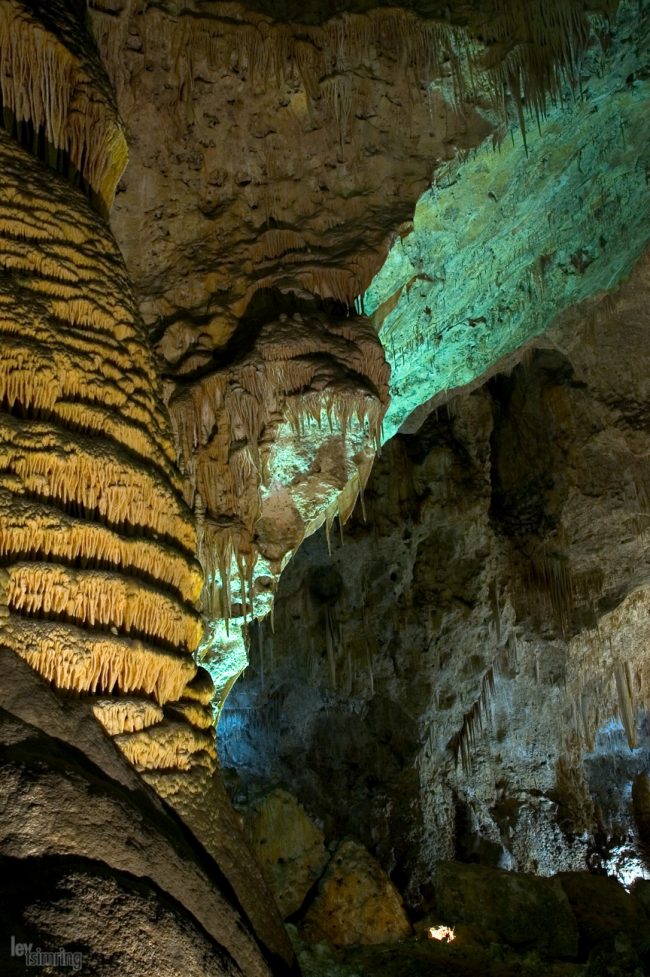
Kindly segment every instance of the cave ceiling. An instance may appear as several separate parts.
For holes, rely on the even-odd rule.
[[[401,429],[415,430],[436,398],[473,381],[549,327],[558,314],[592,296],[605,297],[627,275],[646,246],[650,131],[648,115],[648,3],[630,2],[377,3],[163,2],[91,0],[88,19],[113,88],[129,148],[129,163],[117,187],[110,222],[127,264],[165,383],[189,503],[196,510],[208,583],[204,604],[229,674],[244,665],[239,633],[248,615],[268,612],[279,573],[303,537],[339,514],[344,520],[364,486],[377,444]]]

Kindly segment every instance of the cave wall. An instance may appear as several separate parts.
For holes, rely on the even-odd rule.
[[[649,623],[648,584],[648,323],[645,297],[650,271],[647,255],[613,297],[583,303],[516,359],[495,368],[493,375],[438,405],[414,435],[398,435],[384,447],[365,492],[365,521],[359,507],[329,556],[323,534],[305,542],[281,581],[275,616],[275,632],[262,623],[252,630],[251,665],[227,700],[218,733],[223,764],[234,769],[233,793],[241,803],[269,785],[291,787],[310,813],[324,822],[326,839],[355,835],[375,853],[414,907],[426,905],[436,861],[453,857],[542,874],[581,868],[617,873],[628,880],[643,871],[642,817],[635,821],[632,791],[649,761],[647,636]]]
[[[185,500],[196,510],[201,558],[207,577],[202,606],[211,624],[200,652],[222,699],[246,661],[246,618],[268,613],[279,574],[303,536],[340,510],[344,517],[367,476],[381,419],[385,439],[441,390],[465,383],[547,326],[558,310],[619,282],[645,246],[647,197],[648,3],[501,0],[495,4],[309,4],[221,3],[190,0],[92,0],[87,17],[115,93],[131,155],[118,187],[110,222],[126,260],[161,373],[179,450]]]

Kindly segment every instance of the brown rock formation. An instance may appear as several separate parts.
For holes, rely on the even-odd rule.
[[[488,125],[468,106],[468,120],[448,105],[442,93],[420,91],[421,84],[452,68],[448,26],[435,20],[423,21],[401,8],[335,17],[323,24],[285,23],[239,4],[143,4],[137,1],[123,4],[118,16],[100,11],[93,13],[93,30],[113,81],[129,136],[131,160],[113,216],[113,225],[132,272],[147,322],[165,336],[160,351],[180,370],[187,359],[208,358],[213,348],[224,346],[257,291],[274,288],[333,299],[352,307],[380,265],[392,232],[411,217],[415,201],[428,182],[435,161],[448,157],[452,146],[470,147],[488,133]]]
[[[436,904],[441,918],[448,923],[467,922],[482,926],[500,941],[519,948],[535,948],[547,956],[572,958],[578,955],[578,930],[567,898],[559,881],[542,879],[500,871],[476,865],[464,865],[460,863],[441,863],[438,867],[436,881]]]
[[[10,953],[10,939],[56,955],[60,950],[81,957],[77,971],[86,974],[175,975],[182,972],[233,977],[242,973],[262,977],[287,972],[281,962],[261,953],[244,912],[227,879],[182,824],[145,784],[105,735],[83,699],[60,698],[16,656],[5,650],[0,658],[0,778],[4,811],[0,828],[2,959],[3,974],[25,973],[26,959]],[[50,973],[44,964],[34,972]]]

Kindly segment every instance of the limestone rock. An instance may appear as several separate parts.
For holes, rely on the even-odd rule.
[[[364,847],[348,839],[338,846],[321,881],[316,898],[306,914],[302,931],[305,938],[313,942],[324,940],[338,946],[361,944],[378,944],[395,942],[410,936],[411,928],[399,894],[382,868]]]
[[[435,884],[437,908],[441,918],[447,923],[463,922],[472,923],[480,922],[481,927],[493,932],[504,942],[513,947],[534,949],[552,957],[576,957],[578,949],[578,930],[567,898],[559,881],[507,872],[478,865],[448,862],[439,864]]]
[[[613,839],[621,826],[638,840],[643,823],[643,770],[648,770],[650,677],[647,649],[650,638],[650,573],[647,486],[650,480],[647,316],[650,264],[646,255],[623,286],[605,302],[593,300],[567,314],[517,366],[511,359],[494,368],[494,375],[432,412],[416,434],[400,435],[384,446],[365,491],[367,523],[353,515],[330,558],[324,533],[307,540],[285,572],[276,603],[275,634],[253,632],[250,667],[230,697],[219,731],[222,759],[256,781],[290,783],[297,797],[323,820],[328,838],[356,834],[397,881],[409,904],[427,909],[427,888],[437,862],[456,858],[545,875],[607,865],[609,856],[594,845],[600,827]],[[325,600],[314,591],[313,579],[338,574],[343,584]]]
[[[328,860],[323,833],[308,816],[294,796],[282,789],[276,789],[251,805],[244,813],[244,830],[283,918],[287,918],[300,908],[308,892],[321,873]]]

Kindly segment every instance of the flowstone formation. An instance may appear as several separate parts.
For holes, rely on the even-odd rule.
[[[4,855],[23,858],[27,849],[12,849],[16,822],[24,839],[40,837],[50,853],[65,855],[71,814],[89,788],[80,788],[59,824],[21,810],[21,786],[30,764],[16,759],[10,745],[36,734],[22,728],[24,709],[11,683],[21,683],[14,653],[63,695],[78,696],[137,771],[178,809],[220,865],[214,875],[227,872],[219,902],[231,903],[218,930],[225,954],[222,972],[270,973],[264,953],[291,960],[291,951],[216,780],[216,755],[210,705],[213,689],[209,675],[193,661],[204,628],[196,606],[203,584],[194,520],[183,499],[169,419],[162,402],[159,381],[122,259],[102,216],[125,161],[123,139],[106,79],[75,14],[63,4],[42,11],[16,3],[2,7],[16,31],[2,39],[4,117],[10,131],[0,130],[0,331],[4,348],[0,369],[0,551],[2,555],[0,639],[10,672],[2,700],[9,712],[4,743],[9,752],[4,789],[16,802],[4,824]],[[53,774],[34,772],[36,794],[60,810],[67,793]],[[253,917],[267,951],[257,945],[248,917]],[[92,857],[84,838],[71,851]],[[118,866],[141,875],[136,859]]]

